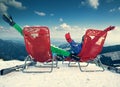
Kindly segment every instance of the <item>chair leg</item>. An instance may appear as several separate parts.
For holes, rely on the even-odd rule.
[[[55,59],[53,59],[53,64],[53,68],[58,68],[58,61]],[[50,67],[48,66],[52,65],[52,63],[45,62],[44,65]],[[40,66],[35,66],[38,67]]]
[[[74,61],[75,62],[69,61],[68,66],[69,67],[75,67],[76,62]],[[72,65],[71,66],[71,64],[72,64]],[[74,63],[74,66],[73,65]]]
[[[69,67],[75,67],[74,65],[77,63],[78,61],[76,62],[75,60],[74,63],[72,63],[72,61],[69,61],[68,65]],[[89,65],[89,63],[86,63],[86,65],[81,65],[81,67],[87,67]],[[78,65],[75,65],[78,66]],[[72,64],[72,65],[71,65]],[[74,64],[74,65],[73,64]],[[73,65],[73,66],[72,65]]]
[[[58,65],[58,60],[55,60],[56,64],[55,62],[55,68],[59,68]]]
[[[27,62],[30,58],[31,61],[30,56],[27,56],[25,59],[25,62],[22,70],[22,72],[25,68],[26,70]]]
[[[58,65],[58,61],[56,57],[54,58],[53,56],[53,68],[59,68]],[[52,65],[50,64],[44,64],[47,65]],[[47,61],[47,63],[48,63],[48,62]]]
[[[79,65],[82,67],[87,67],[89,64],[89,62],[86,62],[86,65]]]
[[[105,70],[100,60],[97,60],[100,62],[101,68],[100,70],[83,70],[80,64],[80,62],[78,62],[78,65],[81,72],[103,72]]]
[[[30,59],[30,62],[34,62],[31,60],[31,57],[29,56],[27,56],[25,60],[24,66],[22,70],[23,73],[51,73],[53,71],[53,66],[54,66],[54,59],[52,58],[52,64],[49,67],[46,67],[46,68],[50,68],[50,70],[47,71],[46,69],[45,71],[29,71],[25,69],[29,68],[29,65],[27,65],[27,61]],[[43,68],[43,67],[40,66],[39,68]],[[26,67],[28,67],[26,68]],[[31,63],[32,64],[32,63]],[[35,65],[34,65],[35,66]],[[45,67],[44,68],[45,68]]]

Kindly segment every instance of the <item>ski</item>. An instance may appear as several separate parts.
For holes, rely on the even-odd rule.
[[[21,67],[22,68],[21,66],[16,66],[12,67],[3,69],[0,70],[0,75],[5,75],[11,72],[15,71]]]
[[[16,71],[20,71],[25,68],[25,65],[26,64],[21,64],[23,65],[17,65],[13,67],[5,68],[0,70],[0,75],[2,75],[0,76],[5,75],[12,72]],[[32,65],[34,63],[27,63],[26,65]]]
[[[120,74],[120,68],[111,66],[108,66],[107,69],[112,72]]]

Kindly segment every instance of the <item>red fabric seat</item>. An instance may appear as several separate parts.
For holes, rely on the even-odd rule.
[[[81,52],[77,55],[80,57],[80,61],[83,62],[87,62],[91,60],[94,60],[99,53],[101,52],[104,42],[106,38],[107,32],[105,31],[100,30],[88,29],[85,34],[84,39],[84,40]]]
[[[52,54],[50,48],[50,33],[48,27],[25,27],[23,30],[24,35],[24,39],[26,47],[26,49],[29,55],[31,55],[34,60],[39,62],[43,62],[47,61],[52,60]]]

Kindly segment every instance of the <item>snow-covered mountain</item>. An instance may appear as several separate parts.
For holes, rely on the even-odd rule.
[[[18,41],[14,40],[13,41],[11,40],[4,40],[0,39],[0,58],[4,59],[5,60],[11,60],[15,59],[20,60],[24,60],[24,59],[27,55],[27,54],[24,43],[23,41],[16,40]],[[111,46],[103,47],[103,49],[101,53],[102,54],[106,55],[107,56],[113,55],[113,54],[115,55],[112,57],[117,58],[115,56],[118,56],[120,59],[120,53],[117,51],[120,51],[120,45],[115,45]],[[64,42],[62,44],[62,41],[60,41],[52,40],[52,44],[53,43],[57,46],[63,49],[70,50],[70,45]]]
[[[20,60],[24,60],[24,58],[27,54],[25,47],[25,45],[21,42],[19,41],[15,42],[17,41],[5,40],[1,40],[0,38],[0,58],[4,59],[5,60],[14,60],[12,59]]]

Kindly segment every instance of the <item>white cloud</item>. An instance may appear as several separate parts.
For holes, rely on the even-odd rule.
[[[50,28],[51,30],[50,29],[51,37],[52,38],[54,38],[58,40],[59,42],[59,38],[61,41],[61,38],[64,42],[65,40],[65,34],[68,32],[70,32],[71,36],[75,41],[80,42],[81,42],[81,39],[82,37],[85,33],[87,29],[89,29],[91,28],[82,28],[79,26],[73,26],[66,24],[68,23],[65,23],[61,24],[61,25]],[[119,26],[115,28],[116,29],[109,32],[108,33],[105,43],[105,46],[110,45],[118,45],[119,44],[120,46],[120,38],[119,40],[120,34],[120,26]],[[97,28],[92,28],[92,29],[96,29]],[[103,30],[102,28],[101,30]]]
[[[85,1],[81,1],[81,4],[84,5],[87,3]]]
[[[61,28],[66,29],[71,29],[71,26],[67,25],[69,24],[64,23],[60,25]]]
[[[22,5],[22,3],[18,1],[14,0],[0,0],[0,12],[3,13],[7,13],[7,11],[9,7],[10,6],[20,9],[25,9],[26,7]]]
[[[4,0],[6,4],[10,5],[16,8],[23,9],[27,8],[21,4],[23,3],[13,0]]]
[[[116,12],[120,11],[120,7],[116,7],[118,8],[113,8],[108,11],[110,12]]]
[[[4,3],[0,3],[0,13],[6,13],[6,12],[8,8]]]
[[[50,16],[54,16],[53,12],[52,14],[51,12]]]
[[[68,32],[70,32],[72,38],[77,41],[81,41],[81,38],[83,34],[84,36],[85,29],[82,29],[78,26],[70,26],[70,25],[66,23],[64,23],[60,24],[59,26],[57,26],[50,28],[51,30],[51,38],[54,38],[58,40],[59,42],[59,38],[61,41],[61,39],[65,41],[65,34]]]
[[[89,5],[95,9],[97,9],[99,5],[99,0],[88,0]]]
[[[44,16],[49,15],[49,16],[53,16],[56,15],[52,13],[48,14],[44,13],[46,12],[38,11],[34,11],[34,13],[40,16]]]
[[[120,34],[120,26],[117,27],[113,30],[109,32],[108,33],[105,43],[107,45],[114,45],[119,44],[120,46],[120,38],[119,40]]]
[[[37,15],[42,16],[46,16],[46,13],[37,11],[34,11]]]
[[[0,30],[3,29],[3,26],[0,26]]]
[[[86,1],[81,1],[81,5],[85,6],[88,5],[95,9],[97,9],[99,5],[99,0],[84,0]]]
[[[120,11],[120,7],[118,7],[119,12]]]
[[[59,21],[62,22],[63,22],[63,18],[60,18]]]
[[[15,38],[22,39],[23,37],[21,34],[12,27],[7,28],[7,29],[1,26],[0,29],[0,38],[3,39],[11,39]]]
[[[88,28],[82,28],[79,26],[72,26],[66,23],[62,23],[64,24],[60,24],[59,26],[54,26],[49,28],[50,30],[50,35],[51,39],[56,39],[57,41],[61,40],[65,42],[66,42],[65,38],[65,34],[68,32],[70,32],[71,36],[75,41],[80,42],[81,42],[82,37],[85,33],[87,29],[95,29],[90,27]],[[107,45],[117,45],[119,44],[120,46],[120,38],[119,40],[120,34],[120,26],[118,26],[115,28],[116,29],[109,32],[108,33],[105,43],[105,47]],[[23,38],[15,29],[11,27],[8,29],[4,29],[4,27],[0,26],[0,38],[19,38],[23,39]],[[27,24],[26,26],[28,26]],[[102,28],[101,30],[103,30]]]
[[[109,12],[115,12],[117,10],[114,8],[112,9],[110,9]]]
[[[31,27],[29,25],[25,25],[22,27]]]

